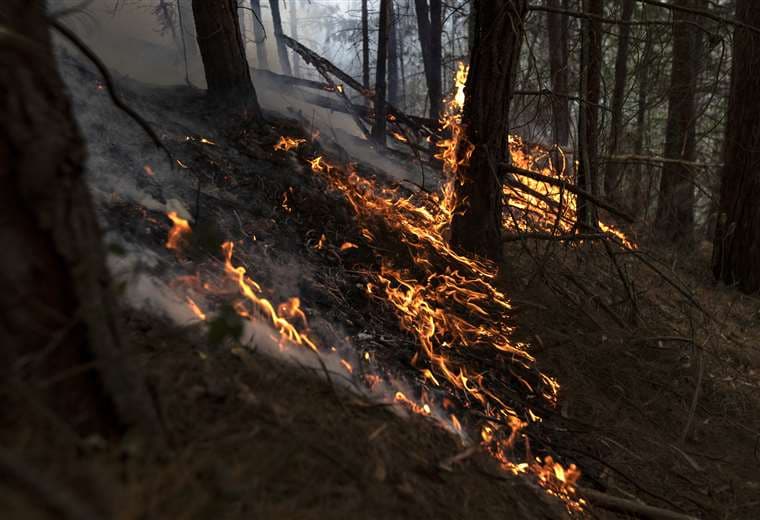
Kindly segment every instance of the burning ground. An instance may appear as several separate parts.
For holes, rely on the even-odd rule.
[[[220,119],[194,90],[148,88],[123,79],[130,103],[147,116],[177,161],[171,165],[110,106],[96,75],[65,56],[63,65],[90,148],[89,170],[112,251],[112,266],[129,304],[124,328],[159,405],[170,444],[159,456],[137,442],[81,441],[63,434],[28,403],[13,429],[3,429],[4,442],[32,455],[46,473],[64,482],[102,514],[132,516],[349,517],[479,517],[558,518],[581,509],[598,516],[576,489],[581,470],[583,488],[643,499],[661,507],[707,517],[750,518],[757,509],[752,446],[757,437],[757,360],[746,346],[753,336],[736,318],[754,302],[738,301],[727,314],[685,301],[673,273],[614,229],[598,246],[593,236],[577,247],[557,239],[534,244],[516,240],[503,267],[462,256],[447,247],[444,230],[452,211],[447,189],[430,192],[403,186],[299,121],[271,114],[268,126],[251,128]],[[512,233],[563,234],[575,211],[571,195],[517,174],[511,180],[530,189],[506,190],[505,227]],[[525,169],[538,170],[542,152],[515,140],[512,157]],[[30,503],[11,493],[7,502],[14,514],[30,514]],[[457,144],[454,118],[453,141],[441,143],[442,159]],[[646,269],[640,257],[667,275]],[[729,298],[712,289],[711,301]]]

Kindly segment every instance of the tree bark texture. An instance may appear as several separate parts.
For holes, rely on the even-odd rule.
[[[724,164],[720,197],[720,208],[714,244],[713,268],[716,278],[728,284],[735,284],[744,292],[757,293],[760,287],[760,173],[760,90],[760,36],[745,29],[735,29],[733,65],[724,153]],[[760,4],[753,0],[736,0],[736,16],[738,20],[755,27],[760,26]]]
[[[193,0],[193,12],[195,20],[197,38],[204,67],[209,96],[220,102],[234,106],[243,105],[251,117],[260,118],[261,114],[246,58],[237,15],[237,0]]]
[[[370,60],[369,37],[369,23],[368,0],[362,0],[361,7],[362,40],[362,73],[363,85],[366,91],[370,89]]]
[[[393,1],[390,1],[389,31],[388,54],[388,102],[395,106],[399,106],[400,85],[399,70],[399,56],[398,47],[399,43],[398,32],[398,14]]]
[[[693,15],[679,11],[673,11],[673,59],[669,91],[668,116],[666,129],[664,157],[670,159],[694,162],[696,157],[696,96],[698,61],[697,52],[697,29],[692,25],[700,20]],[[693,240],[694,206],[694,171],[686,165],[673,162],[663,165],[656,218],[658,233],[663,239],[671,241],[689,241]],[[675,5],[688,8],[695,7],[695,0],[676,0]]]
[[[430,103],[430,118],[436,120],[440,118],[442,109],[442,39],[442,0],[431,0],[428,6],[428,0],[415,0],[416,15],[424,68]]]
[[[470,59],[470,70],[465,90],[466,98],[462,119],[466,142],[460,146],[459,155],[466,154],[467,148],[472,147],[472,156],[460,167],[456,187],[457,210],[451,224],[451,242],[454,247],[499,262],[502,257],[501,231],[502,209],[501,181],[497,164],[509,160],[508,142],[509,110],[516,67],[519,60],[527,2],[523,0],[506,0],[502,2],[478,0],[475,39]]]
[[[618,42],[615,66],[615,74],[612,98],[612,115],[608,155],[617,156],[624,130],[624,115],[623,111],[626,93],[626,84],[628,77],[628,63],[630,36],[630,22],[632,18],[634,7],[634,0],[622,0],[622,8],[621,19],[624,23],[618,26]],[[619,200],[621,179],[621,163],[610,162],[607,166],[604,179],[605,195],[612,200]]]
[[[556,95],[552,96],[553,136],[555,144],[565,147],[569,144],[571,122],[570,117],[569,99],[565,96],[569,93],[568,64],[568,38],[567,30],[562,30],[567,23],[567,17],[555,12],[547,12],[546,17],[549,47],[549,60],[552,92]],[[560,8],[560,0],[546,0],[547,7],[556,9]]]
[[[0,242],[0,381],[19,379],[30,384],[30,392],[39,394],[41,401],[80,432],[112,432],[124,424],[139,424],[157,433],[156,417],[143,382],[133,372],[120,339],[116,305],[111,289],[100,232],[93,203],[83,173],[85,150],[56,66],[42,0],[4,0],[0,6],[0,26],[5,29],[0,40],[0,183]]]

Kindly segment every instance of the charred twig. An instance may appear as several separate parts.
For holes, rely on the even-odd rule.
[[[654,520],[697,520],[696,517],[648,505],[644,503],[614,496],[594,490],[586,489],[578,489],[580,494],[589,500],[589,502],[598,507],[612,511],[645,519]]]
[[[106,90],[113,104],[137,123],[148,135],[156,146],[165,152],[173,169],[174,166],[174,160],[170,151],[151,127],[144,118],[122,100],[118,95],[112,78],[106,66],[92,50],[72,31],[55,19],[48,17],[48,23],[69,41],[93,63],[101,75],[105,84]]]

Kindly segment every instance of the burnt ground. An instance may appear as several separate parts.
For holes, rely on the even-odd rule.
[[[234,341],[211,342],[200,324],[184,324],[154,300],[138,300],[126,288],[124,316],[124,337],[156,397],[168,436],[168,447],[131,435],[119,440],[77,437],[52,411],[39,408],[32,391],[9,384],[3,389],[6,403],[0,430],[0,513],[5,518],[56,518],[70,516],[76,504],[94,510],[94,517],[160,518],[562,518],[564,507],[528,481],[504,475],[492,460],[424,417],[402,413],[385,400],[369,399],[332,369],[276,355],[266,349],[244,348]],[[544,423],[527,431],[535,445],[559,460],[578,463],[584,474],[582,486],[705,518],[759,518],[760,480],[756,475],[760,446],[758,319],[759,300],[711,284],[704,257],[679,258],[653,244],[666,276],[693,290],[705,313],[640,262],[624,260],[626,274],[633,282],[637,313],[600,247],[569,248],[560,244],[509,243],[501,283],[513,302],[516,337],[530,343],[540,367],[557,378],[562,386],[558,408],[540,410]],[[143,173],[144,163],[159,171],[160,158],[139,135],[103,122],[118,117],[74,88],[72,93],[94,156],[91,173],[115,256],[127,259],[139,252],[142,272],[170,287],[179,278],[220,269],[219,243],[234,240],[241,260],[274,302],[299,294],[315,338],[356,353],[354,369],[380,370],[412,385],[422,381],[409,362],[417,347],[390,310],[365,295],[363,271],[377,262],[374,252],[362,247],[340,251],[343,243],[362,244],[361,232],[347,203],[293,157],[271,150],[280,135],[306,134],[299,124],[270,114],[270,124],[244,128],[205,105],[198,93],[185,89],[150,89],[127,82],[129,102],[149,116],[175,155],[191,169]],[[169,227],[162,205],[177,197],[193,212],[200,179],[200,205],[192,236],[178,256],[163,247]],[[94,85],[97,80],[87,69],[76,67],[68,82]],[[99,177],[102,166],[117,169],[118,182]],[[224,303],[225,293],[208,296],[207,305]],[[588,517],[616,517],[599,509],[589,509]],[[118,139],[97,140],[97,134],[119,133]],[[382,176],[382,172],[360,167],[361,174]],[[66,506],[57,506],[61,494],[72,497]],[[199,136],[210,137],[216,145],[201,145]],[[326,246],[314,247],[324,234]]]

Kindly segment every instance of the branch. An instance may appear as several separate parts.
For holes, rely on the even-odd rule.
[[[755,27],[735,19],[721,16],[709,10],[682,6],[657,0],[636,0],[640,3],[655,6],[674,11],[684,12],[706,18],[725,24],[743,28],[760,35],[760,28]]]
[[[526,240],[530,239],[535,240],[566,242],[592,240],[605,240],[609,238],[607,235],[595,233],[582,234],[556,235],[545,233],[532,232],[530,233],[526,233],[514,235],[507,235],[502,238],[502,242],[506,243]]]
[[[652,506],[636,501],[621,498],[597,491],[588,489],[579,489],[579,493],[589,500],[589,502],[601,508],[645,519],[654,520],[698,520],[696,517]]]
[[[172,167],[174,166],[174,160],[171,153],[145,119],[123,101],[117,94],[113,80],[106,66],[90,48],[72,31],[56,20],[48,17],[48,23],[69,41],[93,63],[100,73],[103,78],[107,92],[114,105],[125,113],[139,125],[148,135],[156,146],[165,152]]]

